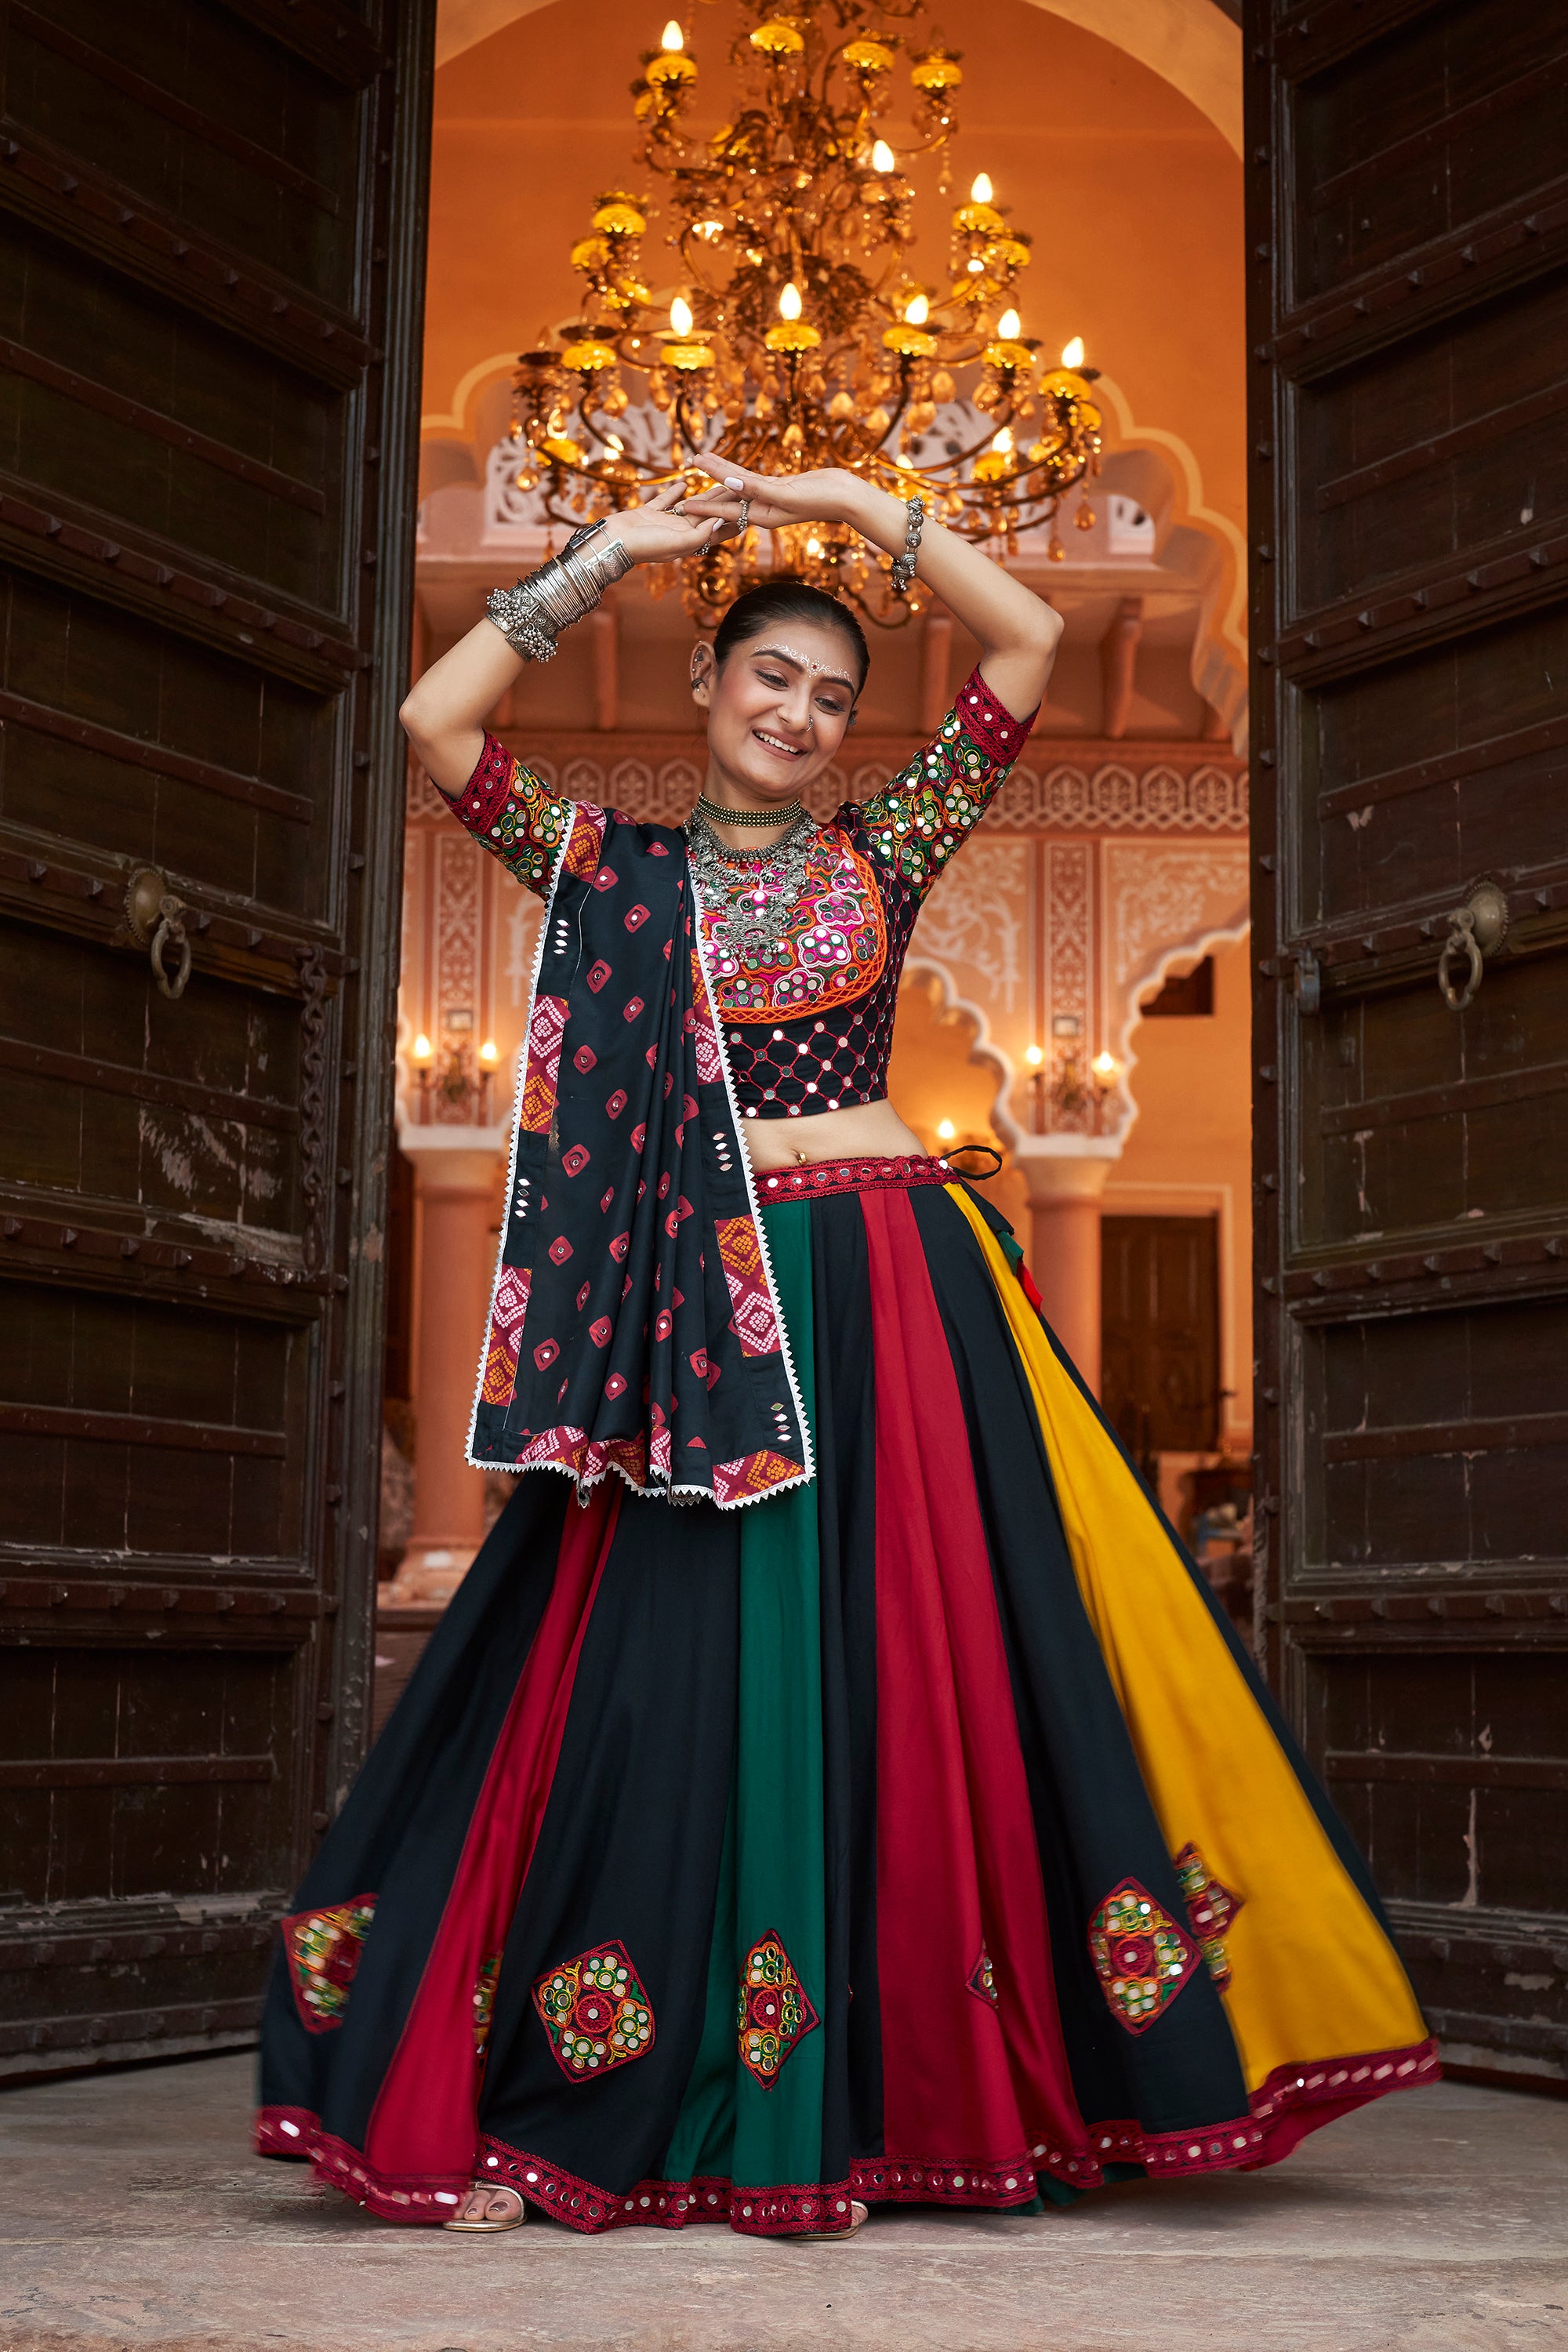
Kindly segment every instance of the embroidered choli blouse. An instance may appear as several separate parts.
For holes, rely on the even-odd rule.
[[[703,908],[703,931],[737,1098],[746,1118],[789,1118],[883,1099],[900,980],[914,923],[925,896],[992,801],[1030,732],[1034,719],[1016,719],[986,687],[976,667],[932,739],[883,790],[864,804],[846,803],[818,829],[808,852],[807,882],[771,961],[742,967],[721,940],[716,911]],[[557,857],[572,826],[572,808],[489,733],[470,782],[448,803],[466,827],[525,886],[547,897]]]

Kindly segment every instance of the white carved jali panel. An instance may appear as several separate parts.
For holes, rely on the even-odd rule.
[[[1112,842],[1103,847],[1106,914],[1104,938],[1108,992],[1115,1006],[1131,1013],[1133,997],[1159,975],[1161,964],[1174,955],[1221,934],[1237,935],[1247,921],[1248,859],[1246,843],[1177,845]]]
[[[1097,1046],[1091,987],[1096,845],[1091,842],[1052,842],[1047,844],[1041,930],[1043,948],[1043,1026],[1050,1068],[1064,1055],[1076,1061],[1081,1074]],[[1096,1122],[1092,1105],[1053,1104],[1050,1113],[1051,1128],[1070,1132],[1091,1132]]]
[[[978,839],[972,841],[936,883],[916,923],[910,949],[911,961],[929,957],[950,972],[958,996],[987,1011],[990,1024],[1022,1009],[1025,979],[1025,947],[1028,915],[1030,849],[1026,844]]]

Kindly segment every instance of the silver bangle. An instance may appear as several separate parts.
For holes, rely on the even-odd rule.
[[[904,550],[892,560],[890,575],[892,587],[900,595],[906,594],[913,581],[925,512],[924,498],[917,494],[909,499],[907,506],[907,533]]]
[[[486,599],[486,614],[521,656],[541,662],[553,657],[560,631],[586,615],[599,604],[606,588],[633,568],[633,559],[618,538],[605,540],[597,549],[587,546],[610,519],[574,530],[563,551],[510,590],[494,589]]]

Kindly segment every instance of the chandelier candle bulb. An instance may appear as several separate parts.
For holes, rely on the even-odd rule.
[[[1021,330],[1020,313],[1015,309],[1008,309],[998,320],[996,331],[998,340],[1003,342],[1017,341]]]
[[[1062,367],[1075,372],[1082,368],[1086,354],[1085,344],[1082,337],[1075,336],[1064,347],[1060,356]]]
[[[803,52],[805,45],[803,37],[794,25],[779,20],[768,20],[756,27],[749,36],[750,45],[773,63]]]
[[[790,321],[796,320],[801,317],[803,306],[801,292],[792,279],[786,282],[779,294],[777,307],[781,318]],[[1081,345],[1079,352],[1081,359]]]
[[[983,172],[975,176],[971,188],[971,198],[973,205],[988,206],[992,204],[994,196],[994,186],[989,175]]]
[[[677,296],[670,304],[669,314],[670,325],[676,335],[683,341],[689,337],[693,324],[693,314],[688,302],[681,296]]]
[[[892,172],[896,165],[896,158],[890,146],[885,140],[879,139],[874,143],[871,159],[873,169],[879,173],[885,174]]]
[[[906,322],[912,326],[921,327],[925,325],[930,316],[930,305],[928,297],[922,292],[916,294],[906,306],[904,315]]]
[[[661,49],[668,53],[679,53],[684,50],[684,37],[682,28],[678,20],[672,19],[667,23],[661,37]]]

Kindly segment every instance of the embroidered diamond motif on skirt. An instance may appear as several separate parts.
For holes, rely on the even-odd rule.
[[[654,2042],[655,2021],[648,1999],[624,1945],[606,1943],[542,1973],[533,1988],[533,2000],[558,2063],[568,2078],[584,2081],[646,2054]]]
[[[987,1950],[983,1943],[978,1959],[967,1981],[967,1990],[994,2006],[997,2006],[999,1999],[995,1978],[994,1966]]]
[[[1232,1972],[1225,1937],[1236,1916],[1243,1906],[1243,1899],[1212,1876],[1198,1848],[1189,1841],[1173,1859],[1185,1902],[1189,1924],[1201,1947],[1206,1966],[1217,1988],[1223,1991],[1230,1983]]]
[[[1129,2032],[1139,2033],[1148,2029],[1168,2007],[1197,1964],[1197,1951],[1177,1923],[1138,1881],[1128,1877],[1107,1896],[1090,1921],[1089,1937],[1091,1958],[1111,2012]]]
[[[771,2088],[795,2046],[820,2021],[777,1934],[770,1933],[759,1938],[748,1953],[742,1968],[738,2005],[739,2052],[742,2063],[763,2088]]]
[[[374,1915],[376,1896],[364,1894],[343,1905],[308,1911],[284,1917],[282,1930],[290,1979],[302,2021],[310,2032],[323,2032],[342,2025],[350,1991]]]

